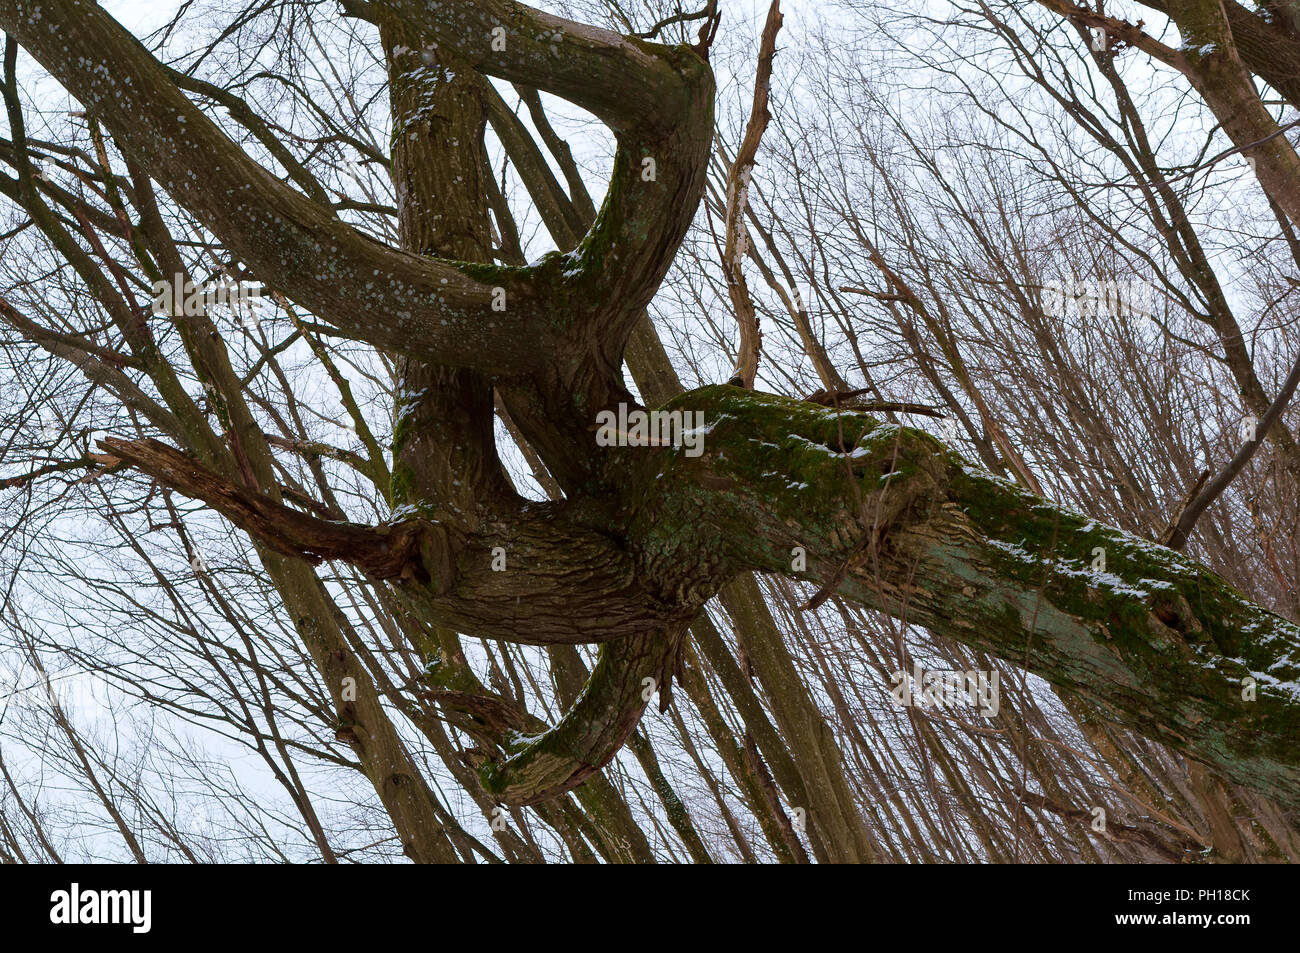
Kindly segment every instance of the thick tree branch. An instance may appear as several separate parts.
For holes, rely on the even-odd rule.
[[[432,619],[520,642],[623,640],[623,651],[639,653],[635,640],[688,621],[728,578],[746,569],[782,573],[820,583],[831,578],[840,593],[1017,664],[1089,700],[1116,722],[1163,742],[1288,806],[1300,804],[1300,749],[1295,740],[1300,701],[1300,628],[1251,604],[1216,576],[1177,553],[1065,510],[967,464],[923,432],[881,424],[874,418],[720,385],[681,395],[667,409],[701,411],[709,425],[703,453],[690,457],[680,448],[611,448],[625,477],[623,517],[585,518],[620,528],[621,544],[590,534],[561,509],[543,510],[455,550],[450,592],[420,581],[445,577],[436,571],[406,572],[396,564],[399,551],[429,564],[424,521],[381,532],[279,511],[231,486],[216,486],[186,458],[153,444],[104,443],[111,453],[220,509],[253,533],[273,532],[319,556],[375,565]],[[608,754],[609,741],[631,717],[629,684],[621,677],[581,748],[538,747],[529,769],[489,780],[511,799],[567,782]],[[510,554],[508,572],[484,572],[494,542]]]
[[[683,604],[650,579],[640,577],[633,555],[616,539],[587,526],[610,521],[608,512],[563,505],[532,505],[494,521],[472,534],[423,519],[406,519],[377,527],[320,519],[258,495],[222,477],[191,456],[153,440],[129,441],[108,437],[99,444],[118,461],[125,462],[177,492],[208,504],[244,531],[276,552],[314,562],[341,559],[397,586],[399,593],[437,624],[506,641],[530,644],[585,644],[613,641],[692,618],[702,601]]]
[[[706,551],[715,566],[783,573],[821,583],[842,572],[838,592],[1019,665],[1094,702],[1107,717],[1214,767],[1228,777],[1292,807],[1300,805],[1300,627],[1248,602],[1219,577],[1179,554],[1071,512],[967,464],[921,431],[720,385],[685,394],[667,406],[701,411],[711,423],[704,453],[694,459],[672,450],[660,477],[628,486],[647,500],[633,531],[641,547],[679,563]],[[807,571],[793,569],[796,546],[806,553]]]
[[[1300,36],[1296,32],[1295,19],[1276,15],[1269,17],[1231,0],[1226,0],[1223,6],[1237,49],[1246,67],[1283,95],[1291,105],[1300,108]],[[1173,5],[1166,0],[1142,0],[1143,5],[1170,16]]]
[[[671,701],[670,687],[685,630],[680,624],[667,630],[656,630],[603,645],[596,664],[576,701],[555,726],[548,728],[499,699],[439,689],[426,693],[449,711],[459,714],[453,721],[479,741],[478,766],[482,788],[500,802],[514,805],[531,804],[553,799],[584,782],[615,756],[635,729],[646,706],[658,696],[661,712]],[[505,738],[504,751],[497,750]]]
[[[459,60],[485,74],[545,90],[594,114],[617,132],[668,134],[677,124],[694,121],[691,115],[697,105],[694,84],[687,77],[701,74],[702,58],[686,48],[662,46],[542,12],[511,0],[467,0],[431,5],[423,0],[374,0],[349,11],[376,24],[392,16],[421,33],[430,46],[451,49]]]
[[[379,0],[348,5],[348,11],[391,31],[398,25],[432,60],[451,59],[487,74],[551,92],[593,112],[614,130],[618,147],[605,202],[585,236],[567,253],[549,255],[531,269],[499,269],[529,275],[537,288],[544,288],[562,343],[546,367],[496,381],[512,419],[567,492],[588,490],[605,482],[587,430],[599,411],[633,400],[621,381],[623,350],[635,324],[659,287],[692,220],[704,187],[713,121],[713,77],[706,60],[693,48],[660,46],[558,18],[506,0],[483,0],[439,5],[433,15],[418,0]]]
[[[98,443],[104,450],[180,493],[205,502],[278,553],[318,563],[324,560],[345,560],[384,580],[405,573],[438,590],[449,589],[453,578],[453,542],[446,529],[418,519],[378,529],[358,524],[328,521],[305,514],[223,479],[192,457],[154,440],[129,441],[108,437]]]

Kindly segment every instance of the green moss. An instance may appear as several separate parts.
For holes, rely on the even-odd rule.
[[[650,560],[669,565],[693,562],[714,573],[739,563],[772,571],[789,571],[792,545],[807,545],[811,557],[827,560],[844,556],[862,537],[868,519],[886,525],[927,493],[934,442],[927,434],[883,423],[869,415],[832,409],[726,385],[712,385],[676,397],[660,410],[699,412],[705,426],[700,457],[690,458],[683,447],[668,449],[631,495],[657,501],[642,511],[630,533]],[[711,559],[707,567],[700,565],[701,552]],[[774,531],[755,531],[760,521]]]
[[[530,267],[487,263],[469,262],[449,259],[445,262],[466,276],[486,285],[494,287],[503,286],[515,282],[522,282],[530,277]]]
[[[416,502],[414,489],[415,481],[414,473],[409,465],[403,462],[402,451],[412,436],[414,414],[411,408],[399,405],[392,436],[393,464],[390,478],[391,496],[394,505],[412,504]]]
[[[951,494],[984,537],[1015,548],[1034,558],[1028,562],[1008,552],[1000,557],[995,546],[992,555],[998,570],[1009,577],[1034,586],[1048,579],[1047,590],[1057,606],[1084,617],[1145,629],[1151,610],[1160,609],[1167,615],[1177,615],[1180,596],[1195,612],[1195,627],[1189,619],[1178,620],[1190,641],[1212,644],[1225,657],[1249,656],[1259,643],[1243,631],[1242,622],[1255,623],[1258,631],[1290,627],[1286,620],[1250,606],[1225,580],[1181,554],[1074,513],[985,474],[958,465],[950,477]],[[1106,554],[1106,572],[1092,574],[1089,569],[1098,547]],[[1263,665],[1271,656],[1260,656],[1255,660]]]
[[[485,761],[479,769],[479,779],[483,790],[488,794],[497,795],[503,792],[505,788],[505,781],[498,763],[491,761]]]
[[[430,659],[420,676],[420,681],[427,685],[451,691],[456,691],[474,694],[481,691],[481,686],[471,670],[466,666],[446,663],[439,655]]]
[[[1042,500],[1002,481],[959,464],[951,474],[951,493],[985,542],[978,554],[1006,590],[1041,594],[1043,605],[1068,617],[1069,626],[1055,632],[1054,638],[1088,640],[1076,650],[1055,646],[1057,652],[1085,657],[1094,645],[1104,645],[1121,659],[1126,676],[1149,689],[1168,683],[1169,672],[1179,672],[1180,685],[1158,717],[1150,712],[1151,729],[1173,741],[1183,715],[1201,723],[1202,745],[1217,746],[1224,760],[1251,757],[1249,772],[1260,771],[1258,759],[1294,760],[1294,738],[1300,737],[1300,710],[1293,689],[1300,681],[1300,632],[1294,624],[1251,604],[1220,577],[1185,556]],[[1240,697],[1241,681],[1253,673],[1268,673],[1257,681],[1258,701],[1245,703]],[[1095,547],[1106,553],[1105,573],[1090,571]]]

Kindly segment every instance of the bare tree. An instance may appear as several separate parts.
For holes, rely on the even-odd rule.
[[[246,745],[284,793],[301,851],[333,863],[390,838],[414,861],[741,859],[1179,858],[1205,844],[1227,849],[1217,794],[1177,791],[1170,748],[1250,793],[1273,842],[1239,851],[1288,855],[1299,779],[1296,624],[1258,604],[1293,586],[1295,562],[1270,553],[1279,586],[1245,595],[1226,564],[1236,543],[1203,550],[1221,574],[1159,544],[1179,506],[1151,489],[1173,478],[1182,495],[1196,470],[1184,433],[1161,433],[1172,460],[1138,464],[1111,377],[1203,407],[1205,392],[1146,364],[1137,328],[1097,326],[1129,350],[1100,356],[1069,322],[1043,312],[1043,276],[1116,264],[1073,248],[1050,258],[1027,239],[1036,209],[991,143],[980,172],[955,180],[902,121],[888,135],[941,186],[926,199],[861,115],[835,117],[873,178],[866,191],[793,108],[775,127],[786,177],[775,200],[756,179],[780,14],[771,8],[748,136],[720,126],[715,113],[718,9],[665,15],[641,32],[622,9],[607,11],[623,32],[497,0],[427,6],[408,0],[345,0],[342,17],[291,2],[239,13],[186,63],[166,63],[95,5],[75,0],[0,0],[8,129],[0,191],[19,213],[8,238],[35,250],[10,266],[0,310],[19,358],[41,369],[28,408],[11,408],[29,465],[5,479],[17,516],[6,549],[51,564],[39,531],[77,508],[106,527],[141,578],[118,586],[102,571],[70,625],[102,599],[158,641],[109,636],[79,656],[87,668],[131,664],[117,692]],[[1254,166],[1281,229],[1295,228],[1300,164],[1251,77],[1291,95],[1220,4],[1167,6],[1201,51],[1174,50],[1129,23],[1069,4],[1045,7],[1179,70]],[[1118,101],[1125,140],[1088,121],[1084,100],[1068,88],[1055,103],[1111,154],[1115,181],[1137,180],[1142,213],[1165,226],[1157,264],[1174,263],[1222,346],[1205,361],[1224,361],[1287,475],[1278,499],[1295,500],[1287,386],[1270,394],[1176,190],[1108,58],[1092,59]],[[61,754],[138,861],[158,850],[207,859],[135,766],[109,756],[54,705]],[[1006,723],[994,730],[887,707],[855,685],[854,672],[909,670],[921,645],[961,671],[1000,672],[1008,685]],[[739,383],[682,387],[679,367],[711,379],[688,353],[674,366],[650,316],[667,295],[701,311],[727,301],[740,317]],[[614,136],[606,196],[597,209],[584,170],[549,119],[575,106]],[[1075,206],[1053,225],[1083,221],[1132,258],[1151,247],[1080,199],[1089,170],[1054,152],[1050,183]],[[344,769],[371,788],[375,806],[345,834],[303,764]],[[81,106],[32,134],[19,80],[21,48]],[[265,291],[270,329],[198,294],[222,273]],[[976,5],[1033,85],[1054,86],[1010,19]],[[1129,813],[1099,843],[1082,831],[1103,791],[1121,790]],[[980,466],[925,430],[905,425],[943,411],[960,421]],[[14,643],[44,679],[40,624],[10,601]],[[4,836],[14,857],[50,828],[11,780],[23,832]],[[215,75],[200,67],[233,34],[250,44]],[[238,790],[223,824],[266,825]],[[762,322],[765,379],[793,396],[754,391]],[[336,72],[351,55],[373,67],[363,84]],[[727,351],[735,323],[697,321]],[[1013,354],[1051,370],[1027,387]],[[264,828],[251,850],[282,851],[279,832]],[[770,359],[786,343],[812,375]],[[559,250],[528,262],[540,228]],[[229,782],[195,755],[207,791]],[[813,319],[817,302],[838,322],[839,340]],[[890,364],[918,368],[905,393]],[[878,329],[894,354],[863,346]],[[368,122],[382,111],[388,145]]]

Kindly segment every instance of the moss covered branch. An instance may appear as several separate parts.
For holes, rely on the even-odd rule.
[[[638,531],[656,562],[709,552],[720,565],[792,575],[836,588],[842,594],[1020,665],[1055,685],[1090,699],[1113,721],[1152,737],[1289,806],[1300,806],[1300,627],[1257,606],[1189,558],[1049,502],[972,466],[921,431],[880,423],[874,419],[729,387],[710,387],[683,395],[668,407],[700,411],[708,423],[705,452],[694,458],[669,450],[663,473],[643,490],[655,500],[644,509]],[[791,557],[805,552],[806,569]]]

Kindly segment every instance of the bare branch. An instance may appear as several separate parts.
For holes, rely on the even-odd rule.
[[[761,351],[761,333],[756,312],[743,272],[743,264],[749,248],[750,238],[743,222],[748,208],[748,193],[761,139],[770,119],[768,105],[772,65],[776,50],[776,38],[783,21],[778,0],[773,0],[762,32],[752,107],[745,133],[728,173],[723,264],[729,294],[740,329],[736,374],[744,388],[753,388]]]

